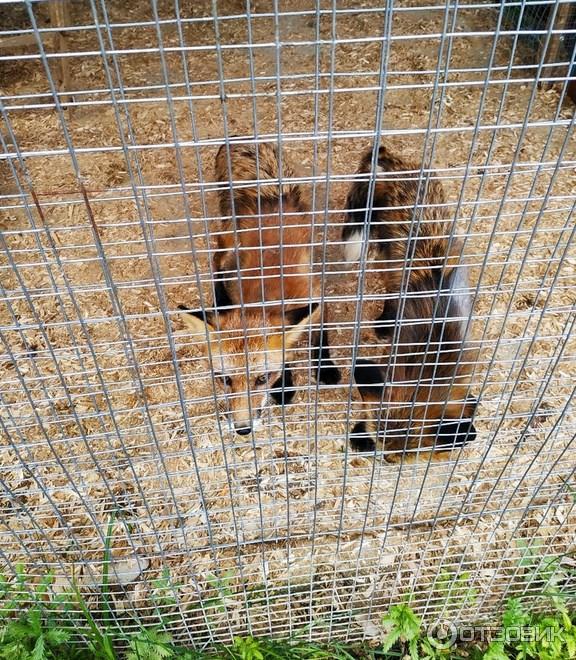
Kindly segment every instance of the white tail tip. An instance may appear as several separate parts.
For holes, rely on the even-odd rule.
[[[362,249],[364,241],[363,236],[361,231],[355,231],[349,237],[344,247],[345,260],[350,263],[359,261],[362,253]]]

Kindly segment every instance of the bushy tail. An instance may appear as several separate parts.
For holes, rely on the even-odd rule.
[[[220,213],[225,216],[257,214],[259,205],[258,198],[260,198],[260,208],[264,206],[267,210],[278,207],[280,196],[295,205],[300,202],[301,194],[299,185],[292,183],[277,183],[281,173],[283,180],[294,176],[293,170],[283,156],[281,171],[277,147],[269,144],[241,143],[232,143],[220,147],[215,160],[215,180],[230,187],[219,191]]]
[[[347,261],[354,262],[360,259],[362,248],[366,238],[366,217],[368,222],[370,239],[380,239],[384,241],[380,246],[381,251],[385,249],[388,241],[394,239],[401,241],[407,238],[412,220],[414,204],[425,205],[423,212],[426,222],[422,224],[419,234],[434,234],[437,230],[429,225],[429,220],[439,220],[438,233],[444,221],[436,205],[441,204],[445,201],[443,187],[436,181],[430,181],[426,190],[420,183],[418,173],[420,166],[396,156],[383,144],[379,147],[375,170],[379,176],[374,183],[372,199],[370,199],[370,182],[368,178],[372,170],[373,147],[363,152],[357,171],[357,175],[365,175],[352,184],[348,193],[346,204],[348,221],[343,229],[342,236]]]

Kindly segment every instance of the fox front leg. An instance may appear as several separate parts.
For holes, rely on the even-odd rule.
[[[270,394],[272,399],[275,404],[284,406],[292,403],[295,394],[292,370],[288,367],[284,366],[282,376],[273,383]]]
[[[319,330],[315,330],[312,334],[312,365],[318,382],[327,385],[334,385],[340,382],[340,374],[339,370],[331,359],[329,345],[328,332],[324,326]]]

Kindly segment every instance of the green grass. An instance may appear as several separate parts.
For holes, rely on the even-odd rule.
[[[0,660],[169,660],[173,659],[194,660],[306,660],[310,659],[365,660],[400,658],[412,660],[565,660],[576,659],[576,615],[569,607],[562,587],[574,577],[574,571],[562,565],[561,558],[545,558],[539,545],[522,543],[520,565],[528,586],[541,585],[542,592],[537,606],[549,608],[546,614],[530,613],[516,598],[508,601],[498,630],[480,642],[449,646],[442,635],[429,636],[421,621],[408,604],[395,605],[380,618],[380,642],[376,644],[315,643],[300,637],[282,640],[238,636],[229,644],[203,652],[175,645],[166,630],[177,624],[175,585],[167,571],[154,584],[153,606],[156,624],[145,625],[124,613],[121,624],[115,611],[110,582],[111,548],[113,525],[112,518],[105,537],[102,573],[97,597],[93,594],[88,598],[75,581],[66,593],[54,594],[54,578],[50,572],[39,579],[29,575],[23,565],[16,566],[14,576],[0,575]],[[446,596],[446,605],[470,607],[478,595],[466,587],[469,575],[441,573],[436,585]],[[221,577],[210,576],[209,585],[214,596],[203,604],[217,611],[223,610],[226,599],[233,596],[232,575],[226,574]],[[473,631],[479,633],[487,628],[480,625]]]
[[[97,614],[92,611],[76,585],[68,594],[54,596],[51,591],[52,577],[48,575],[33,587],[22,566],[18,566],[15,579],[10,580],[0,575],[0,660],[70,660],[74,659],[117,660],[167,660],[179,658],[189,660],[276,660],[332,659],[336,660],[402,658],[413,660],[454,660],[466,658],[470,660],[559,660],[576,658],[576,623],[574,614],[556,592],[551,602],[551,611],[546,614],[530,614],[518,600],[510,599],[503,614],[499,633],[486,642],[444,648],[442,637],[428,637],[418,617],[407,604],[394,606],[381,620],[382,640],[377,646],[367,644],[320,644],[301,639],[277,640],[237,636],[231,644],[219,646],[208,652],[200,652],[173,644],[170,635],[158,626],[136,626],[136,632],[124,633],[101,606],[110,599],[102,593]],[[520,635],[518,630],[529,631]]]

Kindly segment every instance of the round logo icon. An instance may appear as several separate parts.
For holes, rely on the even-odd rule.
[[[431,645],[440,650],[450,649],[455,644],[457,637],[457,628],[455,624],[448,620],[444,620],[440,619],[430,625],[427,629],[427,638]]]

